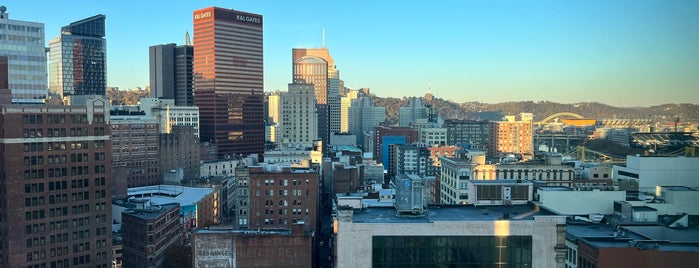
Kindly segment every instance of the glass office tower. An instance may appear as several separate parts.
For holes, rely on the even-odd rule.
[[[61,34],[49,42],[50,51],[49,55],[50,93],[54,97],[61,97],[80,95],[106,95],[106,50],[105,27],[105,16],[101,14],[78,21],[61,28]]]

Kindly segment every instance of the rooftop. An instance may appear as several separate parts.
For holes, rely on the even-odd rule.
[[[567,239],[572,240],[581,240],[595,248],[622,248],[635,247],[641,249],[652,249],[662,251],[688,251],[699,252],[699,229],[674,229],[663,226],[622,226],[619,230],[608,225],[596,224],[577,224],[569,222],[566,227]]]
[[[165,212],[173,208],[174,207],[178,207],[179,203],[169,203],[165,204],[157,205],[152,205],[145,209],[130,209],[122,212],[126,214],[132,215],[139,218],[148,220],[157,218]]]
[[[128,197],[148,197],[153,204],[163,204],[176,202],[183,206],[195,204],[214,191],[212,188],[201,188],[167,185],[156,185],[150,186],[128,188]]]
[[[509,216],[508,220],[531,220],[536,216],[551,216],[555,214],[534,204],[528,204],[526,205],[500,206],[484,206],[454,205],[448,205],[432,206],[428,207],[427,216],[420,217],[406,216],[399,216],[393,207],[388,208],[384,207],[370,207],[365,210],[357,211],[353,214],[353,223],[428,223],[440,221],[491,221],[503,219],[504,214]]]

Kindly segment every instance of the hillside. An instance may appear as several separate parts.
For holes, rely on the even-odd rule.
[[[699,105],[693,104],[666,104],[648,107],[617,107],[595,102],[588,102],[569,104],[565,104],[546,101],[542,102],[525,101],[519,102],[508,102],[492,104],[476,102],[455,103],[435,97],[433,104],[439,111],[441,117],[447,119],[482,119],[497,120],[504,115],[516,115],[522,112],[533,113],[537,121],[553,114],[563,112],[570,112],[578,114],[586,118],[603,119],[652,119],[657,122],[669,122],[678,116],[682,121],[699,122]],[[390,123],[397,122],[399,108],[407,103],[407,98],[398,98],[373,96],[376,105],[386,107],[387,116]]]

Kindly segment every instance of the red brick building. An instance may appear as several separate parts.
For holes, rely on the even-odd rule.
[[[88,101],[86,106],[0,105],[0,194],[0,267],[111,267],[112,254],[111,211],[111,151],[108,99],[96,98]]]
[[[258,229],[290,229],[293,224],[304,222],[307,229],[317,231],[318,221],[318,172],[311,169],[293,169],[285,168],[281,170],[266,170],[261,166],[247,168],[248,172],[236,172],[236,190],[238,194],[233,203],[235,207],[234,214],[239,228]]]
[[[222,229],[199,229],[193,235],[192,249],[193,267],[247,267],[274,268],[278,267],[299,268],[313,267],[313,233],[309,230],[305,230],[304,225],[292,225],[291,230],[263,230],[257,231]]]
[[[132,209],[122,212],[123,255],[123,263],[124,267],[166,267],[166,262],[167,252],[172,246],[179,245],[182,241],[182,227],[180,223],[179,211],[180,207],[178,203],[171,203],[159,205],[152,205],[145,199],[141,199],[136,202],[136,207]]]

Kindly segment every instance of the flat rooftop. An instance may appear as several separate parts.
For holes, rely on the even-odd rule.
[[[155,219],[167,211],[179,205],[176,203],[169,203],[165,204],[157,205],[152,205],[146,209],[130,209],[122,212],[126,214],[132,215],[139,218],[148,220],[149,219]]]
[[[620,230],[603,224],[590,224],[588,223],[576,224],[568,222],[566,229],[566,237],[570,240],[581,240],[595,248],[623,248],[636,247],[642,249],[652,249],[660,251],[686,251],[699,252],[699,229],[694,228],[686,229],[674,229],[663,226],[622,226]]]
[[[179,203],[181,207],[195,204],[214,191],[214,188],[202,188],[167,185],[153,185],[155,186],[134,187],[127,190],[129,197],[143,198],[147,198],[154,204]]]
[[[396,209],[392,207],[370,207],[365,210],[355,211],[353,215],[353,223],[428,223],[440,221],[490,221],[501,220],[506,213],[509,217],[508,220],[533,220],[534,216],[554,216],[557,215],[534,204],[529,204],[525,205],[501,206],[485,206],[457,205],[451,205],[429,206],[426,216],[408,216],[398,215]]]

